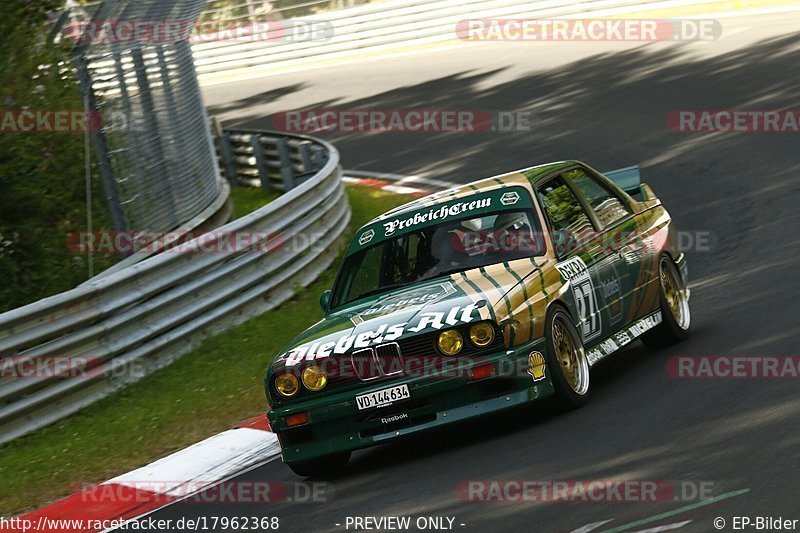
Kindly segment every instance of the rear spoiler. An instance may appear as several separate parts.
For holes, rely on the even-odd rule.
[[[650,195],[645,190],[646,184],[644,188],[641,182],[640,169],[636,165],[605,172],[604,175],[620,188],[636,200],[647,200]]]

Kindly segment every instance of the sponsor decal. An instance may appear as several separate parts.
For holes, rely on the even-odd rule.
[[[408,414],[406,413],[400,413],[395,415],[387,417],[382,417],[380,421],[384,424],[388,424],[402,420],[407,419],[408,419]]]
[[[619,281],[616,279],[609,279],[607,280],[601,280],[600,285],[602,294],[605,299],[618,298],[620,293]]]
[[[420,313],[414,323],[381,324],[374,330],[363,331],[352,335],[344,334],[334,340],[324,342],[318,341],[302,345],[291,350],[281,357],[285,357],[285,365],[289,367],[297,365],[304,360],[309,361],[323,359],[332,355],[342,355],[353,349],[361,349],[394,341],[409,333],[418,333],[426,329],[438,330],[474,320],[473,313],[477,308],[473,303],[465,306],[455,306],[445,312],[428,312]]]
[[[418,308],[436,301],[445,296],[453,294],[457,291],[451,282],[447,282],[436,285],[431,288],[417,289],[413,289],[390,298],[380,300],[372,307],[363,312],[359,313],[360,316],[369,316],[388,313],[399,309],[410,308]]]
[[[374,229],[370,229],[361,234],[359,238],[359,244],[363,246],[364,245],[370,242],[373,238],[375,234]]]
[[[402,230],[406,229],[435,220],[442,221],[449,217],[457,216],[467,212],[479,209],[487,208],[491,206],[491,198],[483,198],[465,202],[461,202],[450,205],[445,205],[431,209],[424,213],[419,211],[413,215],[406,218],[399,218],[383,223],[386,237],[393,234],[398,230]]]
[[[600,360],[606,357],[617,350],[658,325],[662,322],[662,315],[660,310],[647,316],[609,337],[587,352],[589,364],[593,365]]]
[[[570,283],[573,293],[582,331],[583,342],[591,341],[601,334],[602,322],[595,294],[595,289],[588,268],[582,259],[577,256],[555,265],[557,269],[565,280]]]
[[[606,264],[600,268],[601,272],[608,270],[613,275],[609,279],[600,279],[600,292],[602,299],[606,306],[610,323],[613,326],[623,321],[623,311],[622,288],[621,277],[615,263],[622,262],[618,255],[614,254],[610,258]]]
[[[511,191],[513,192],[508,192],[503,194],[500,199],[502,205],[511,205],[515,204],[519,201],[520,197],[517,192]]]
[[[529,354],[528,361],[528,373],[532,378],[534,382],[537,382],[545,379],[545,371],[546,367],[543,355],[539,351],[534,351]]]

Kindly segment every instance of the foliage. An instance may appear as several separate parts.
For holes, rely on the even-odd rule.
[[[72,254],[67,247],[67,233],[86,230],[84,137],[81,133],[53,132],[18,133],[2,131],[0,135],[0,267],[0,312],[5,311],[73,287],[86,279],[88,274],[88,256]],[[0,109],[4,113],[27,109],[34,111],[82,109],[81,96],[68,68],[68,51],[65,46],[48,44],[45,23],[47,14],[61,4],[56,0],[5,0],[0,26],[3,38],[0,42],[0,80]],[[109,228],[108,216],[100,185],[95,177],[93,184],[94,229]],[[116,257],[101,257],[96,260],[95,272],[117,261]]]

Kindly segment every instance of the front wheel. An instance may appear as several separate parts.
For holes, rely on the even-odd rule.
[[[298,475],[302,477],[308,477],[323,478],[335,475],[343,471],[348,464],[351,454],[350,452],[343,452],[311,460],[288,463],[288,466]]]
[[[691,324],[691,315],[689,305],[689,292],[675,264],[669,256],[663,255],[659,262],[659,290],[660,308],[662,316],[662,323],[642,336],[643,341],[649,348],[661,348],[680,342],[688,337]]]
[[[548,343],[548,365],[552,370],[552,380],[558,400],[564,407],[575,408],[588,404],[590,397],[590,372],[589,365],[581,337],[570,317],[562,307],[556,306],[549,314],[546,327]]]

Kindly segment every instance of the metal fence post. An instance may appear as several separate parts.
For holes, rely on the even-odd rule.
[[[115,230],[122,232],[128,229],[125,215],[122,209],[116,179],[111,161],[108,154],[108,148],[103,129],[99,131],[91,131],[90,136],[98,162],[98,167],[102,178],[108,206]],[[86,99],[88,110],[94,112],[98,112],[98,107],[85,62],[84,57],[79,57],[75,60],[79,80]]]
[[[82,88],[89,96],[92,111],[103,111],[105,126],[92,139],[115,226],[119,229],[173,229],[192,222],[222,194],[221,174],[197,80],[190,43],[182,40],[174,41],[164,34],[138,36],[138,32],[129,33],[130,37],[119,35],[97,38],[92,24],[87,25],[71,53]],[[111,21],[138,22],[164,20],[197,21],[204,4],[204,0],[103,0],[92,17],[104,26]],[[126,113],[124,124],[116,113]]]
[[[253,134],[250,141],[254,154],[259,177],[261,182],[261,187],[265,192],[275,188],[270,181],[266,161],[264,155],[264,151],[260,136],[259,134]]]
[[[220,145],[220,150],[224,165],[227,179],[232,184],[236,184],[238,180],[238,176],[233,158],[230,138],[230,134],[227,132],[223,132],[221,136],[218,137]]]
[[[284,190],[288,192],[290,190],[294,187],[294,173],[292,163],[288,151],[288,146],[285,139],[280,139],[276,142],[276,146],[281,166],[281,175],[284,186]]]
[[[303,169],[304,173],[309,173],[317,170],[312,159],[309,144],[303,143],[300,147],[300,153],[303,163]]]
[[[158,140],[154,143],[155,163],[163,169],[167,167],[167,162],[164,151],[164,146],[166,142],[159,127],[147,72],[141,48],[135,46],[131,51],[142,105],[143,117],[147,130]],[[175,205],[175,197],[171,185],[167,179],[162,179],[157,182],[161,189],[162,199],[167,205],[174,228],[179,224],[178,216]]]
[[[228,132],[224,132],[220,120],[216,117],[211,117],[211,127],[214,139],[217,143],[219,153],[224,169],[225,175],[229,183],[233,185],[237,183],[237,173],[233,157],[229,134]]]

